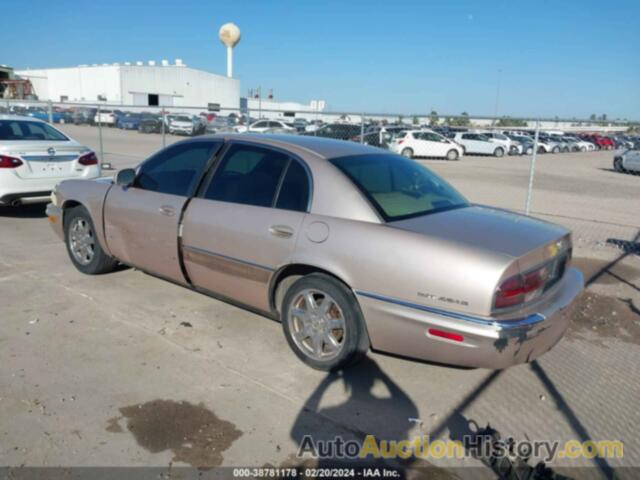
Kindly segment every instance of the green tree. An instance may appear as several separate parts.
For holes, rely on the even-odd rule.
[[[596,121],[597,119],[597,117],[595,113],[594,113],[592,114],[591,114],[589,118],[590,118],[591,121]]]
[[[458,117],[451,119],[450,125],[455,126],[459,126],[463,127],[465,126],[469,126],[470,124],[469,114],[466,112],[462,112],[462,114]]]
[[[527,127],[528,125],[526,121],[521,119],[514,119],[507,116],[502,116],[498,121],[495,126],[504,127]]]
[[[413,125],[419,125],[420,122],[418,116],[414,116],[412,120]]]
[[[439,121],[439,119],[437,111],[433,110],[430,113],[430,120],[429,122],[431,126],[433,126],[438,125]]]

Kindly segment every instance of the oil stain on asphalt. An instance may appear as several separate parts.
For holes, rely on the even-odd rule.
[[[203,404],[196,405],[185,401],[155,400],[149,402],[120,408],[121,416],[108,420],[107,432],[120,433],[127,430],[133,435],[140,446],[153,454],[169,450],[174,454],[172,462],[181,462],[202,468],[218,466],[222,464],[223,454],[242,434],[233,423],[220,419],[211,411],[205,408]]]

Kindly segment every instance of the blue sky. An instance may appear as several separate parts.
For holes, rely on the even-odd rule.
[[[499,115],[587,117],[591,114],[607,114],[609,118],[640,119],[640,29],[636,28],[640,12],[640,1],[508,1],[452,0],[426,1],[353,1],[345,0],[255,1],[173,0],[133,1],[27,1],[4,2],[1,15],[4,21],[0,33],[0,62],[17,68],[56,67],[82,64],[182,58],[190,66],[224,74],[226,64],[224,48],[217,39],[218,26],[231,20],[241,28],[243,37],[235,52],[234,75],[240,79],[243,96],[252,87],[273,88],[277,99],[303,101],[325,99],[330,110],[380,112],[421,113],[436,109],[438,113],[492,115],[495,111],[497,84],[500,76]]]

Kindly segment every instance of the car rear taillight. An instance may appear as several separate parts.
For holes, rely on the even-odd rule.
[[[542,294],[547,280],[549,280],[551,272],[552,265],[548,264],[538,269],[524,274],[519,274],[509,278],[502,283],[496,291],[494,304],[494,308],[498,309],[522,304],[533,299]]]
[[[16,168],[23,164],[23,163],[20,159],[8,156],[2,155],[0,155],[0,168]]]
[[[86,166],[97,165],[98,163],[98,159],[95,153],[94,152],[90,152],[83,155],[78,159],[78,163],[81,165]]]
[[[404,140],[402,139],[398,139],[400,140],[396,140],[397,144],[399,145],[404,143]]]

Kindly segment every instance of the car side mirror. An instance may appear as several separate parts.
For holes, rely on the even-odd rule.
[[[116,177],[116,184],[121,186],[125,188],[131,187],[134,183],[136,176],[136,170],[130,168],[124,169],[119,171]]]

